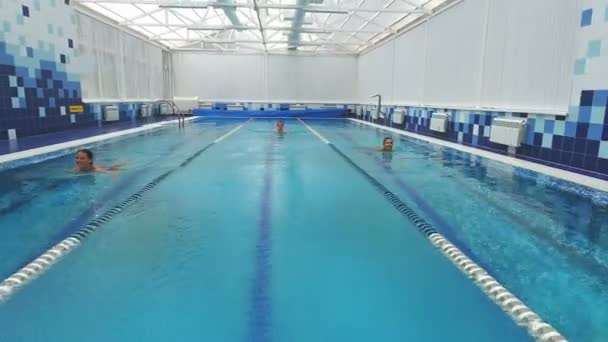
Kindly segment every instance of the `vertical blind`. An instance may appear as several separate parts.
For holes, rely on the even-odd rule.
[[[377,48],[359,57],[359,101],[369,102],[368,96],[379,91],[389,103],[415,105],[450,107],[498,108],[507,110],[566,111],[569,103],[577,16],[576,2],[547,0],[517,0],[503,1],[481,0],[466,0],[429,19],[424,23]]]
[[[84,100],[133,100],[156,99],[164,98],[166,94],[165,88],[170,79],[163,64],[163,50],[131,35],[84,14],[78,14],[77,18],[78,28],[78,46],[82,91]]]

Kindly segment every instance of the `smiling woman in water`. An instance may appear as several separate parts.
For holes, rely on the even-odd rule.
[[[76,165],[73,172],[83,173],[94,172],[119,172],[120,168],[126,165],[126,163],[121,163],[114,165],[106,167],[107,166],[98,166],[94,164],[94,155],[92,151],[88,149],[81,149],[76,152],[75,161]]]
[[[381,147],[376,148],[377,151],[386,152],[392,152],[393,150],[393,139],[390,137],[385,137],[383,141],[383,146]]]

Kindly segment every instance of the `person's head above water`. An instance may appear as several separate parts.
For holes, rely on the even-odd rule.
[[[393,139],[390,137],[385,137],[383,141],[382,151],[389,152],[391,152],[393,149]]]
[[[92,151],[88,149],[81,149],[76,152],[75,161],[76,165],[76,169],[80,171],[90,171],[94,169],[94,156]]]
[[[278,132],[283,132],[284,130],[284,128],[285,124],[283,120],[278,120],[276,124],[276,128]]]

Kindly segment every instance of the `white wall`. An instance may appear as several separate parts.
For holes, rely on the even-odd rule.
[[[175,88],[174,92],[175,96],[198,96],[201,100],[220,101],[275,101],[298,102],[333,102],[340,103],[356,101],[357,65],[357,58],[353,56],[305,56],[283,55],[237,55],[196,52],[176,52],[172,56]]]
[[[481,0],[465,0],[400,36],[360,56],[358,65],[359,79],[358,94],[360,103],[370,102],[369,95],[380,92],[385,103],[447,107],[498,108],[502,109],[540,111],[566,111],[568,107],[577,20],[576,2],[547,0],[517,0],[503,1]]]
[[[263,99],[266,95],[264,73],[264,59],[262,55],[229,55],[175,52],[172,56],[174,79],[174,96],[197,96],[201,99],[222,101],[227,100],[246,100]]]

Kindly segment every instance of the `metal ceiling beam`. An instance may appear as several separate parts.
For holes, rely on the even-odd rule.
[[[264,26],[261,19],[260,14],[259,8],[257,2],[257,0],[253,0],[254,9],[255,11],[258,22],[260,33],[261,33],[262,43],[264,47],[264,51],[267,51],[267,48],[265,35],[264,30]]]
[[[222,52],[222,55],[229,54],[238,54],[255,55],[259,55],[263,53],[270,55],[288,55],[309,56],[313,56],[318,55],[311,51],[300,51],[296,53],[284,49],[280,50],[276,50],[272,49],[267,52],[253,50],[251,51],[245,51],[233,49],[228,49]],[[185,52],[204,52],[217,54],[220,52],[217,50],[205,48],[176,48],[172,51]],[[356,51],[348,52],[332,51],[326,54],[332,56],[355,56],[358,54]]]
[[[347,23],[351,20],[355,13],[350,13],[345,20],[343,20],[341,24],[338,27],[338,29],[342,29],[346,24]],[[357,2],[357,7],[361,7],[366,1],[367,0],[361,0]],[[325,22],[324,25],[326,24],[329,19],[329,17],[328,17]],[[330,36],[330,38],[334,38],[335,37],[335,33],[334,35]]]
[[[262,40],[241,40],[219,39],[200,39],[196,41],[192,41],[192,43],[202,42],[202,43],[225,44],[243,43],[250,44],[262,44]],[[317,41],[313,42],[300,42],[299,44],[303,46],[329,46],[333,45],[348,46],[358,46],[363,44],[355,43],[349,43],[326,41]],[[170,41],[175,42],[190,41],[186,39],[155,38],[152,40],[161,41]],[[289,40],[269,40],[265,42],[267,45],[272,44],[288,44]]]
[[[376,13],[370,18],[366,20],[364,24],[362,24],[359,28],[359,30],[362,30],[375,20],[381,13]],[[387,8],[391,6],[396,0],[391,0],[382,7]],[[351,37],[355,35],[355,33],[352,33],[346,40],[348,41]],[[390,23],[385,29],[385,31],[390,29]],[[406,15],[409,15],[413,12],[411,12]]]
[[[142,13],[142,14],[124,21],[119,22],[120,25],[124,25],[132,23],[134,23],[134,21],[150,16],[158,12],[163,11],[163,9],[162,8],[158,8],[150,12],[148,12]]]
[[[329,6],[311,5],[301,6],[303,5],[278,4],[259,4],[239,2],[231,3],[212,2],[174,1],[142,0],[77,0],[81,3],[127,4],[149,4],[157,5],[161,8],[186,9],[192,9],[213,7],[220,8],[233,8],[237,7],[254,9],[256,6],[260,8],[290,10],[302,10],[306,12],[317,13],[340,14],[348,14],[352,12],[363,12],[374,13],[378,12],[385,13],[424,13],[428,12],[427,10],[404,8],[368,8]]]
[[[387,35],[400,32],[412,25],[403,21],[407,16],[413,13],[423,14],[422,18],[432,15],[435,9],[444,7],[445,3],[431,8],[425,8],[433,1],[395,0],[386,0],[381,8],[361,8],[365,5],[377,6],[362,0],[347,5],[336,0],[323,4],[323,0],[299,0],[294,4],[283,4],[281,0],[75,0],[77,8],[82,3],[89,4],[94,3],[123,19],[117,24],[127,29],[145,30],[151,41],[166,44],[170,42],[184,42],[184,44],[171,43],[171,46],[188,48],[200,43],[206,43],[205,49],[228,50],[239,44],[255,44],[265,52],[279,48],[305,46],[327,47],[322,49],[322,53],[353,49],[359,53],[375,45]],[[212,11],[221,19],[221,25],[204,25],[205,21],[195,20],[190,13],[194,12],[199,19],[203,19],[198,12],[199,9],[207,9],[205,17]],[[108,4],[130,4],[144,13],[129,18]],[[303,13],[329,13],[325,18],[313,15],[312,27],[302,27],[304,19]],[[398,13],[397,19],[385,24],[374,20],[384,13]],[[364,21],[353,29],[343,29],[354,16]],[[230,25],[228,12],[235,14],[241,12],[239,25]],[[333,28],[326,27],[331,19],[342,14],[346,15]],[[278,18],[291,22],[283,22],[284,27],[270,24]],[[168,24],[168,15],[176,16],[178,23]],[[143,18],[150,18],[157,22],[149,24],[135,22],[141,22]],[[138,6],[143,4],[160,6],[144,10]],[[158,27],[164,27],[169,31],[159,35],[151,31],[160,31]],[[272,40],[280,37],[279,33],[288,34],[283,40]],[[315,35],[323,35],[321,40],[314,41]],[[158,13],[164,11],[165,18],[158,17]],[[368,19],[363,13],[374,13]],[[305,43],[300,41],[300,37],[307,38]],[[311,50],[318,51],[313,49],[302,49],[302,53]],[[243,30],[244,34],[238,34],[236,30]],[[166,38],[171,34],[175,39]],[[447,4],[455,0],[446,0]],[[225,12],[218,16],[217,12]],[[342,33],[346,35],[336,35]]]
[[[411,14],[407,14],[398,18],[399,19],[389,25],[388,24],[387,28],[384,30],[390,32],[391,35],[394,31],[395,30],[391,27],[395,24],[403,20]],[[383,32],[375,34],[369,38],[370,42],[376,37],[381,34]],[[430,16],[433,12],[427,11],[424,16],[420,16],[420,18],[426,17]],[[419,5],[417,8],[422,8],[431,1],[429,0],[424,3]],[[366,24],[361,27],[362,28],[363,28],[369,24],[371,22],[367,22]],[[375,19],[378,15],[371,17],[371,20]],[[396,0],[392,0],[391,3],[395,1]],[[407,1],[405,0],[399,0],[402,1]]]
[[[365,12],[374,13],[378,12],[385,13],[417,13],[422,11],[415,9],[398,9],[390,8],[392,9],[384,8],[346,8],[340,7],[318,6],[310,6],[288,5],[276,5],[270,4],[268,5],[260,5],[261,8],[277,9],[290,10],[295,10],[300,9],[306,12],[318,13],[339,14],[348,14],[352,12]]]
[[[306,33],[320,33],[324,34],[337,33],[357,33],[376,34],[384,32],[384,30],[367,30],[347,29],[325,28],[318,28],[308,27],[296,28],[281,26],[267,26],[262,30],[267,31],[296,31]],[[184,25],[178,24],[169,26],[175,28],[186,28],[195,31],[212,31],[235,30],[259,30],[259,26],[238,26],[238,27],[231,25]],[[147,27],[164,27],[167,25],[159,24],[137,24],[138,26]]]

